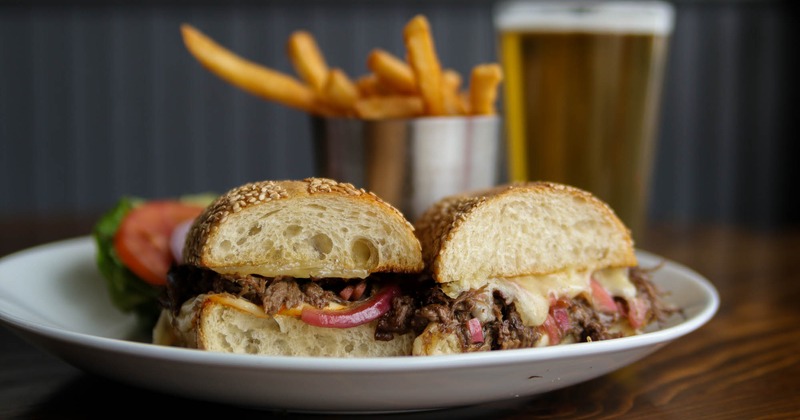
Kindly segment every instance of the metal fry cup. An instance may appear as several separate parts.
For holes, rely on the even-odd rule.
[[[500,175],[500,118],[496,116],[458,116],[384,120],[368,120],[312,117],[312,130],[317,175],[352,184],[372,192],[402,211],[409,220],[414,221],[432,204],[443,197],[496,185]]]

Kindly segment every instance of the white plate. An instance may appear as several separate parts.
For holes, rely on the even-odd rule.
[[[592,379],[632,363],[702,326],[715,314],[719,304],[718,293],[705,278],[690,269],[669,261],[655,273],[654,281],[672,294],[670,299],[684,310],[685,318],[675,316],[662,329],[637,336],[605,341],[551,347],[444,356],[350,359],[279,357],[225,354],[152,345],[136,339],[135,319],[118,312],[110,303],[103,280],[96,269],[94,244],[90,238],[83,237],[32,248],[0,259],[0,321],[32,342],[85,371],[142,387],[192,398],[252,407],[299,411],[382,412],[434,409],[470,405],[538,394]],[[663,258],[639,251],[641,266],[656,266]]]

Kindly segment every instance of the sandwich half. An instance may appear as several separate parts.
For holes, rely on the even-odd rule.
[[[414,336],[412,332],[395,333],[380,327],[381,319],[393,315],[392,302],[414,288],[423,265],[420,245],[411,225],[400,212],[371,193],[330,179],[310,178],[305,180],[267,181],[247,184],[229,191],[214,202],[196,219],[187,236],[183,263],[173,267],[170,272],[161,315],[153,335],[155,343],[223,352],[274,355],[341,357],[358,357],[410,355]]]
[[[534,182],[501,186],[473,194],[445,198],[428,209],[414,225],[422,245],[427,274],[437,283],[417,304],[417,328],[426,321],[425,328],[418,332],[413,347],[413,355],[429,355],[544,346],[576,342],[594,341],[639,334],[651,323],[668,316],[672,310],[662,299],[661,294],[649,279],[649,271],[639,268],[630,232],[607,205],[589,193],[579,189],[554,183]]]

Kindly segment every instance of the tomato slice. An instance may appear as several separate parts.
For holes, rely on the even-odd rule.
[[[471,343],[483,343],[485,340],[481,325],[479,319],[475,318],[471,318],[471,319],[467,321],[467,325],[470,336]]]
[[[616,303],[608,291],[593,278],[591,280],[592,300],[595,307],[602,312],[609,313],[614,313],[618,311]]]
[[[646,319],[648,307],[646,302],[640,298],[635,298],[628,301],[628,308],[629,306],[628,314],[629,322],[634,329],[638,330],[643,327],[646,323]]]
[[[348,328],[358,326],[369,322],[379,317],[388,312],[391,307],[393,298],[400,295],[400,288],[394,284],[390,284],[383,287],[378,293],[354,308],[341,310],[326,310],[309,307],[302,308],[301,316],[301,320],[311,325],[330,328]]]
[[[558,345],[572,327],[572,322],[570,318],[568,307],[569,304],[563,300],[551,300],[551,304],[548,315],[544,322],[540,327],[540,330],[548,335],[549,339],[549,345]]]
[[[560,343],[561,339],[561,331],[558,327],[557,323],[552,314],[549,314],[542,325],[540,327],[541,330],[548,335],[549,340],[548,345],[556,345]]]
[[[173,258],[170,246],[170,237],[176,226],[185,221],[195,218],[203,211],[204,207],[177,201],[164,200],[146,202],[130,211],[123,219],[114,237],[114,247],[123,264],[135,274],[147,282],[154,285],[164,285]]]

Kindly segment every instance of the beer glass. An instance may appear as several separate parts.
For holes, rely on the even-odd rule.
[[[507,149],[508,176],[512,181],[545,180],[566,183],[589,191],[608,203],[635,235],[644,227],[658,121],[660,95],[669,39],[673,27],[674,11],[667,2],[540,2],[512,1],[498,4],[494,17],[499,39],[499,52],[505,75],[504,107]]]

